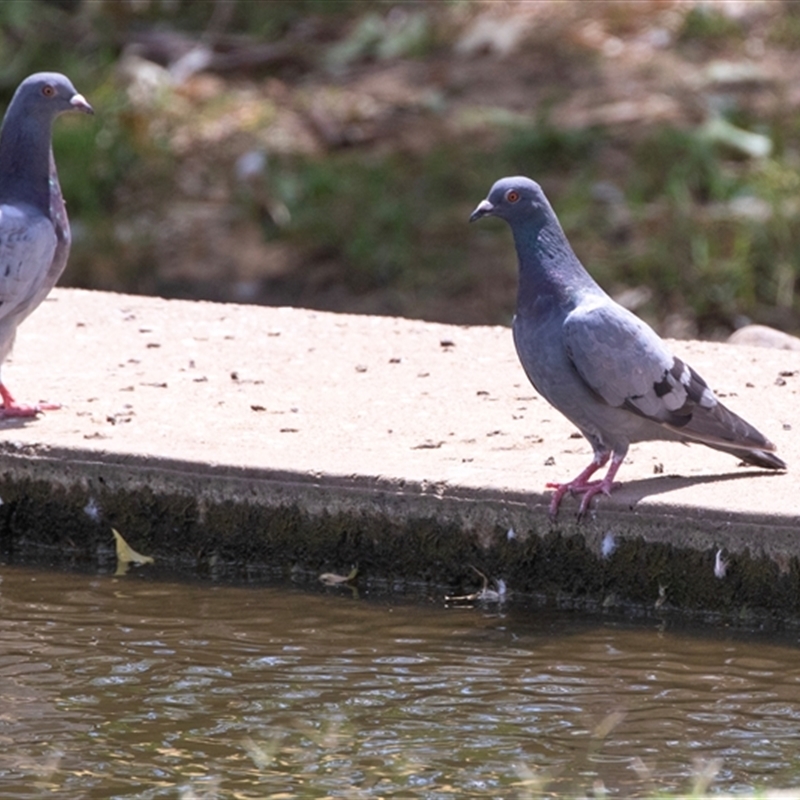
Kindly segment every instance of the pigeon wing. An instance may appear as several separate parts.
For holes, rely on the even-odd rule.
[[[57,239],[52,223],[43,215],[31,209],[3,204],[0,208],[0,322],[16,314],[23,317],[35,307],[39,291],[53,262],[57,244]]]
[[[611,406],[623,408],[670,429],[685,438],[728,450],[774,450],[774,446],[752,426],[722,405],[704,380],[688,365],[673,355],[653,330],[630,312],[613,302],[607,301],[577,307],[567,316],[564,326],[565,346],[576,371],[599,399]]]

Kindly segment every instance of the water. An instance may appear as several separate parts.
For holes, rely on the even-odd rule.
[[[710,791],[796,786],[800,781],[800,660],[796,643],[630,625],[526,609],[446,608],[442,603],[368,602],[341,590],[308,594],[295,589],[192,585],[144,580],[141,572],[123,577],[62,574],[2,566],[0,570],[0,794],[5,797],[114,798],[260,798],[321,797],[520,798],[589,792],[600,782],[612,793],[628,796],[690,788],[699,775],[716,773]]]

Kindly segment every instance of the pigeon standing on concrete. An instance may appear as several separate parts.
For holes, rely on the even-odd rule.
[[[588,511],[592,496],[611,493],[617,472],[632,442],[651,440],[698,442],[741,458],[746,463],[769,469],[785,469],[785,463],[773,453],[775,446],[747,422],[726,408],[692,368],[673,355],[654,331],[633,314],[612,300],[586,271],[572,249],[553,210],[539,185],[526,177],[501,178],[471,215],[471,221],[492,215],[504,219],[512,229],[519,265],[519,288],[512,333],[520,361],[536,390],[579,428],[594,450],[593,462],[571,482],[546,484],[555,490],[549,509],[554,518],[565,493],[583,494],[578,516]],[[611,459],[610,466],[601,481],[589,479]]]
[[[29,76],[18,87],[7,110],[0,133],[0,366],[4,362],[13,345],[17,327],[45,298],[65,268],[70,247],[70,230],[51,146],[52,121],[63,112],[76,110],[92,114],[92,108],[66,77],[60,74],[43,72]],[[0,378],[0,396],[3,402],[0,417],[29,417],[56,405],[18,406]]]

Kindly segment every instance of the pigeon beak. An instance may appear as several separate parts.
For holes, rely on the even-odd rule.
[[[71,106],[76,110],[89,114],[94,114],[94,111],[92,107],[81,94],[77,93],[69,100]]]
[[[494,211],[494,206],[487,198],[479,204],[470,216],[469,221],[473,222],[486,216],[492,215]]]

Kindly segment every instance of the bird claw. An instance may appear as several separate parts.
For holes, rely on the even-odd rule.
[[[577,515],[578,520],[581,520],[588,511],[593,497],[599,494],[610,496],[612,491],[622,485],[618,482],[608,481],[604,480],[594,481],[592,486],[587,488],[583,495]]]
[[[619,487],[621,483],[604,478],[600,480],[586,481],[575,480],[564,484],[552,482],[546,483],[546,488],[556,489],[549,507],[549,515],[552,521],[556,519],[561,501],[566,494],[575,495],[583,495],[576,518],[580,521],[588,511],[592,500],[598,494],[610,495],[613,490]]]
[[[33,405],[19,405],[4,384],[0,381],[0,396],[3,404],[0,408],[0,419],[28,418],[32,418],[45,411],[56,410],[61,408],[61,404],[56,404],[43,402]]]
[[[614,454],[610,467],[602,479],[588,480],[594,473],[605,465],[609,457],[610,453],[600,453],[584,471],[571,481],[563,484],[551,482],[546,483],[546,487],[556,489],[549,507],[549,515],[552,521],[556,519],[561,501],[566,493],[573,495],[583,494],[577,517],[580,520],[588,510],[593,497],[600,493],[608,495],[620,484],[614,483],[614,478],[624,458],[624,454]]]
[[[575,495],[590,492],[593,487],[600,482],[596,481],[587,482],[579,478],[568,483],[562,483],[550,482],[546,483],[546,488],[550,488],[555,490],[554,494],[549,506],[549,515],[552,521],[556,519],[561,502],[563,498],[566,494]],[[583,508],[583,502],[580,507]]]
[[[0,419],[6,419],[33,418],[46,411],[57,410],[61,408],[60,404],[46,403],[41,403],[34,405],[20,405],[13,401],[9,404],[0,407]]]

